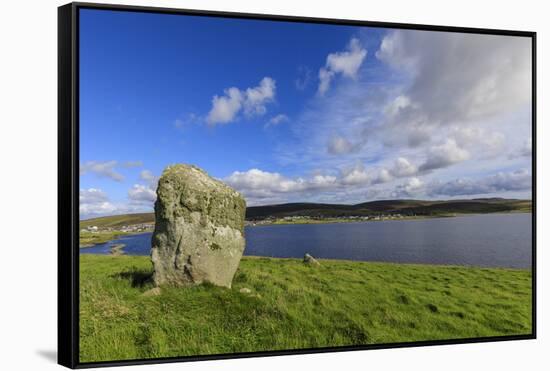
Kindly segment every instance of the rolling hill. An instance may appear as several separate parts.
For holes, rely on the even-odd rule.
[[[247,208],[246,219],[251,220],[262,220],[270,217],[279,218],[290,216],[329,217],[361,216],[387,214],[393,214],[427,216],[432,216],[454,214],[468,214],[522,211],[531,212],[532,204],[530,200],[524,200],[493,198],[483,199],[438,201],[408,200],[386,200],[374,201],[352,205],[342,205],[307,203],[297,203],[251,207]]]
[[[90,226],[96,226],[100,228],[119,228],[124,226],[148,223],[154,223],[155,220],[154,213],[140,213],[136,214],[127,214],[101,217],[83,220],[80,221],[80,228],[86,228]]]
[[[469,214],[511,212],[532,212],[532,200],[505,199],[499,198],[479,198],[467,200],[432,201],[416,200],[384,200],[367,202],[353,205],[313,203],[290,203],[284,204],[247,207],[246,214],[246,220],[261,220],[269,218],[281,218],[289,216],[301,216],[321,218],[333,218],[337,217],[391,214],[426,216],[433,216],[455,214]],[[147,223],[154,223],[154,213],[141,213],[139,214],[128,214],[102,217],[84,220],[80,221],[80,227],[97,226],[101,228],[118,228],[123,226]]]

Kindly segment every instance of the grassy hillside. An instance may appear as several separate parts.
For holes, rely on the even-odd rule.
[[[280,218],[288,216],[305,216],[326,218],[348,216],[364,216],[380,214],[393,214],[397,213],[405,215],[433,216],[455,214],[509,212],[530,212],[533,204],[528,200],[515,200],[495,198],[485,199],[438,201],[406,200],[385,200],[368,202],[354,205],[342,205],[307,203],[297,203],[251,207],[247,208],[246,218],[252,220],[259,220],[271,217]]]
[[[80,221],[80,228],[86,228],[89,226],[96,226],[100,228],[106,228],[110,227],[115,228],[119,228],[125,225],[131,225],[149,223],[154,223],[155,219],[154,217],[154,213],[140,213],[136,214],[128,214],[111,216],[95,218],[86,220]]]
[[[477,213],[514,212],[531,212],[533,203],[529,200],[514,200],[494,198],[486,199],[443,201],[401,200],[391,200],[375,201],[353,205],[324,204],[310,203],[294,203],[275,205],[248,207],[246,213],[247,220],[261,220],[269,217],[278,218],[289,216],[298,216],[332,218],[344,216],[364,216],[368,215],[400,213],[404,215],[436,216],[441,215]],[[154,223],[154,213],[142,213],[138,214],[128,214],[102,217],[84,220],[80,222],[80,228],[85,228],[89,226],[96,226],[100,228],[119,228],[125,225],[131,225],[147,223]]]
[[[143,295],[153,287],[146,279],[153,273],[149,257],[80,255],[80,358],[81,362],[193,355],[366,344],[520,334],[529,334],[531,330],[531,272],[527,270],[491,269],[320,260],[322,267],[310,267],[295,259],[243,258],[231,290],[205,285],[192,288],[163,288],[158,296]],[[250,288],[251,294],[239,293],[240,288]]]

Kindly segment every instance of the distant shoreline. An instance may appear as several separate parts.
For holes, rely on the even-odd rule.
[[[411,221],[431,219],[442,219],[460,217],[487,215],[500,215],[523,214],[532,214],[532,211],[527,211],[513,210],[515,211],[487,213],[469,213],[427,216],[426,215],[395,218],[389,218],[376,220],[338,219],[318,219],[287,221],[282,221],[258,223],[253,224],[249,221],[246,221],[245,227],[251,227],[251,228],[267,226],[309,225],[341,224],[346,223],[365,223],[391,221]],[[119,237],[137,235],[147,233],[153,233],[154,229],[150,230],[129,232],[105,231],[94,232],[92,235],[97,237],[95,241],[85,242],[91,232],[87,232],[83,238],[81,231],[79,242],[80,240],[79,249],[91,248],[104,243],[119,239]]]
[[[396,218],[364,219],[359,220],[355,219],[339,219],[335,218],[330,220],[326,219],[308,219],[304,220],[282,221],[252,223],[251,221],[247,221],[246,226],[253,227],[285,225],[296,225],[319,224],[330,224],[353,223],[364,223],[388,221],[409,221],[429,219],[437,219],[472,216],[487,215],[497,215],[520,214],[532,214],[532,211],[520,211],[512,210],[514,211],[485,213],[462,213],[438,215],[432,215],[434,216],[427,215],[411,216]]]

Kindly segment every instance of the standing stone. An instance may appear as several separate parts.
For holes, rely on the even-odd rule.
[[[317,260],[312,256],[308,253],[307,252],[304,256],[303,262],[308,265],[316,266],[320,266],[320,264],[318,260]]]
[[[237,269],[245,247],[244,230],[244,220],[246,208],[245,200],[238,192],[222,182],[212,178],[203,170],[191,165],[178,164],[167,167],[159,180],[155,205],[155,228],[152,239],[151,257],[154,267],[154,281],[156,285],[188,286],[207,282],[220,286],[230,287],[234,275]]]

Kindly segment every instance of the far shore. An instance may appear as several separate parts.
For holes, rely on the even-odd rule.
[[[246,226],[250,226],[283,225],[306,224],[325,224],[348,223],[361,223],[387,221],[405,221],[429,219],[447,218],[473,216],[484,215],[496,215],[519,214],[532,214],[532,211],[514,210],[513,211],[486,213],[457,213],[433,215],[417,215],[413,216],[391,217],[392,216],[385,217],[364,219],[360,218],[322,218],[324,219],[306,218],[306,217],[287,220],[283,219],[279,219],[270,221],[246,221]]]
[[[531,214],[531,211],[517,210],[512,211],[489,213],[461,213],[430,215],[421,215],[396,217],[391,215],[366,219],[361,217],[349,218],[344,217],[340,218],[322,218],[322,219],[303,217],[294,217],[271,220],[251,221],[245,221],[245,227],[275,226],[280,225],[298,225],[315,224],[319,225],[326,224],[353,223],[364,223],[388,221],[409,221],[431,219],[461,217],[483,215],[529,214]],[[145,233],[153,233],[154,227],[152,229],[135,231],[99,230],[94,232],[80,231],[79,248],[88,248],[114,240],[123,236],[140,234]]]

